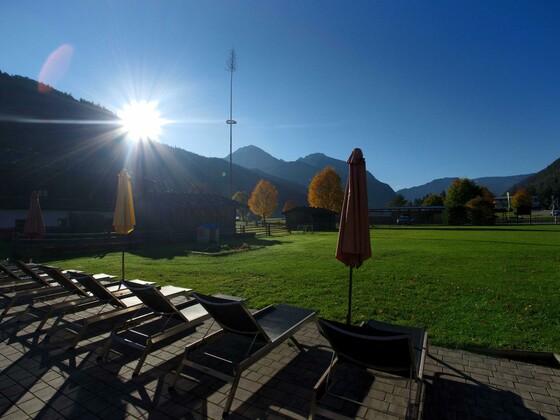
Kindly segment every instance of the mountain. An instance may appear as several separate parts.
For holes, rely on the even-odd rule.
[[[28,196],[34,190],[46,191],[50,198],[69,198],[109,203],[114,201],[117,183],[117,174],[123,167],[129,169],[133,176],[135,195],[140,196],[143,191],[204,191],[229,196],[229,164],[222,159],[204,157],[181,149],[150,141],[131,143],[125,139],[116,116],[104,108],[83,100],[76,100],[70,95],[51,89],[41,89],[37,82],[27,78],[0,73],[0,164],[2,168],[2,182],[0,186],[0,205],[6,205],[17,196]],[[233,171],[233,190],[251,191],[263,176],[235,164]],[[306,194],[299,185],[277,178],[273,181],[278,191],[280,207],[288,199],[305,203]]]
[[[233,162],[248,169],[255,170],[263,174],[267,174],[286,179],[299,185],[307,188],[311,180],[317,171],[315,167],[299,161],[293,162],[288,162],[274,157],[256,146],[252,145],[240,148],[233,153]]]
[[[317,173],[328,166],[333,167],[341,177],[343,189],[345,187],[348,170],[348,166],[346,162],[328,157],[321,153],[312,154],[292,162],[288,162],[276,158],[259,148],[251,145],[241,148],[234,152],[232,160],[237,164],[246,168],[268,175],[284,179],[301,186],[302,190],[306,193],[310,182]],[[367,173],[368,195],[369,207],[383,207],[394,197],[395,193],[393,189],[388,185],[379,181],[369,172]],[[307,204],[307,199],[303,202],[297,204]]]
[[[124,167],[132,172],[135,191],[204,191],[229,196],[229,161],[218,158],[207,158],[181,149],[150,141],[131,143],[125,139],[116,116],[101,106],[42,85],[32,79],[0,73],[0,165],[2,169],[2,182],[0,186],[0,206],[6,206],[17,197],[28,197],[33,190],[47,191],[49,197],[90,201],[91,205],[105,203],[110,207],[115,195],[117,174]],[[279,212],[285,201],[292,200],[301,205],[307,203],[307,188],[314,175],[327,166],[331,166],[340,174],[344,185],[348,169],[346,162],[328,157],[320,153],[312,154],[290,163],[274,157],[255,146],[238,149],[233,155],[233,191],[243,190],[250,193],[261,178],[268,178],[276,187],[279,194]],[[557,161],[538,174],[513,177],[480,178],[475,180],[498,195],[509,189],[512,184],[524,186],[544,196],[559,193],[558,184],[560,163]],[[395,196],[390,186],[379,181],[368,171],[369,207],[382,207]],[[430,193],[442,193],[455,178],[444,178],[419,187],[399,191],[410,201]]]
[[[403,195],[407,201],[412,201],[422,198],[430,194],[440,194],[448,189],[449,187],[456,178],[450,177],[433,180],[433,181],[419,186],[398,190],[397,193]],[[533,174],[528,174],[524,175],[520,175],[497,177],[484,177],[472,179],[479,185],[486,186],[494,195],[499,196],[503,195],[515,184],[521,182],[531,176]]]
[[[560,194],[560,159],[558,159],[544,169],[515,184],[510,190],[514,191],[519,188],[525,188],[533,195],[538,196],[540,202],[547,208],[551,203],[553,194],[557,199]]]
[[[520,175],[497,177],[488,177],[476,178],[475,181],[478,185],[483,185],[487,187],[495,196],[504,196],[509,190],[512,186],[520,182],[521,182],[535,174],[524,174]]]
[[[443,191],[447,191],[449,187],[456,178],[440,178],[419,186],[398,190],[396,194],[401,194],[407,201],[411,202],[417,199],[420,199],[430,194],[439,194]]]

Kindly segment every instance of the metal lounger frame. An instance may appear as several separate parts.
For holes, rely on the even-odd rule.
[[[119,326],[111,332],[103,348],[102,355],[98,357],[98,361],[106,359],[113,341],[133,348],[142,352],[134,370],[132,376],[137,376],[140,372],[146,358],[159,344],[202,323],[211,316],[207,313],[201,314],[201,305],[195,300],[191,298],[179,305],[174,305],[169,299],[156,288],[152,286],[138,286],[125,281],[125,285],[149,308],[158,319],[151,319],[146,322],[133,322],[126,326]],[[142,327],[147,328],[160,320],[164,320],[164,326],[162,330],[153,334],[146,334],[140,331]],[[124,337],[125,333],[135,335],[139,340],[135,341]],[[192,290],[185,289],[185,295]],[[193,317],[188,318],[191,312]],[[174,322],[172,326],[166,327]]]
[[[76,279],[85,287],[96,296],[104,303],[97,313],[74,321],[64,319],[65,315],[72,312],[63,313],[59,314],[54,323],[48,331],[45,337],[45,341],[48,341],[53,334],[60,328],[65,327],[76,332],[76,336],[72,342],[68,347],[68,350],[75,348],[89,330],[94,326],[103,323],[110,324],[109,332],[119,325],[126,327],[142,322],[156,315],[150,310],[136,297],[129,297],[121,299],[113,294],[103,285],[99,281],[92,277],[85,277]],[[188,294],[189,289],[172,286],[165,286],[161,289],[167,297],[175,297]],[[106,306],[113,306],[115,309],[105,311]]]
[[[45,269],[44,273],[47,274],[51,282],[34,271],[22,262],[16,261],[16,265],[27,275],[43,285],[43,287],[40,287],[8,293],[3,293],[2,296],[10,301],[0,315],[0,321],[5,317],[12,308],[22,302],[27,303],[31,303],[34,299],[41,298],[58,298],[76,294],[79,295],[86,294],[78,287],[69,283],[71,281],[62,275],[63,279],[56,279],[52,277],[53,273],[57,274],[59,270],[54,270],[49,272]],[[55,283],[58,285],[53,285]]]
[[[293,336],[304,324],[315,317],[317,311],[283,305],[270,306],[251,314],[241,301],[228,301],[224,299],[217,299],[211,296],[194,293],[192,294],[222,327],[219,331],[209,334],[188,346],[178,367],[169,390],[174,389],[175,385],[181,374],[184,365],[232,384],[223,411],[223,416],[228,415],[243,371],[288,339],[292,341],[299,351],[305,351]],[[253,338],[252,345],[259,341],[262,347],[251,354],[249,349],[244,359],[237,364],[205,352],[207,356],[215,357],[232,365],[235,374],[231,375],[190,360],[189,356],[202,346],[204,346],[226,334],[243,334],[247,337],[248,329],[241,327],[237,329],[231,326],[231,316],[226,319],[220,316],[220,307],[228,307],[236,309],[240,315],[253,324]],[[271,338],[258,320],[273,311],[301,311],[301,318],[288,328]],[[209,332],[212,325],[210,325],[208,331]]]
[[[34,333],[40,333],[48,320],[53,316],[72,314],[97,306],[105,304],[99,297],[78,287],[75,283],[80,281],[68,278],[62,271],[52,267],[48,267],[44,270],[60,284],[65,285],[71,290],[73,286],[76,290],[76,298],[68,300],[69,296],[65,296],[62,301],[48,303],[53,300],[51,296],[45,296],[34,299],[20,316],[18,320],[19,322],[28,314],[32,312],[37,313],[42,313],[42,317]],[[121,284],[119,282],[102,285],[116,296],[121,298],[126,296],[124,292],[129,293],[126,289],[119,291],[113,291],[109,289]],[[112,276],[104,275],[94,275],[92,276],[81,274],[74,277],[83,279],[93,277],[95,282],[105,278],[110,279]],[[37,304],[45,303],[46,307],[38,307]]]
[[[391,374],[391,378],[400,377],[408,381],[409,395],[411,401],[412,385],[413,381],[417,383],[413,409],[406,414],[413,418],[417,418],[419,411],[424,382],[423,377],[423,372],[425,360],[428,350],[428,335],[422,329],[371,321],[372,329],[365,329],[363,334],[357,331],[359,327],[349,326],[319,318],[317,322],[319,330],[328,340],[333,348],[333,355],[329,366],[314,386],[308,419],[314,419],[316,415],[336,419],[348,419],[350,418],[320,406],[320,399],[326,393],[336,398],[360,405],[362,402],[329,392],[329,382],[338,366],[343,363],[349,363],[373,372],[374,376],[384,376],[383,373]],[[337,345],[327,332],[331,328],[337,330],[343,335],[347,334],[349,338],[359,340],[364,339],[364,348],[367,341],[371,344],[376,342],[390,347],[392,342],[402,346],[404,339],[408,348],[409,356],[408,377],[402,369],[393,365],[383,366],[383,361],[376,357],[375,353],[371,352],[371,364],[360,359],[354,359],[346,354],[340,356],[337,352]],[[412,333],[418,341],[419,348],[415,348]],[[376,330],[379,335],[375,336]]]

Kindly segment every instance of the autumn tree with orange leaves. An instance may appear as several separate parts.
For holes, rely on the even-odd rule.
[[[311,207],[326,208],[338,213],[340,213],[342,208],[344,193],[341,184],[341,176],[331,167],[327,167],[315,175],[309,186],[308,193],[308,202]]]
[[[261,179],[257,184],[250,196],[248,203],[250,210],[263,218],[263,222],[266,222],[266,217],[272,215],[278,206],[278,193],[275,187],[269,182],[263,179]]]
[[[511,200],[511,204],[518,214],[530,214],[532,205],[532,197],[530,193],[525,189],[521,188],[516,191]]]

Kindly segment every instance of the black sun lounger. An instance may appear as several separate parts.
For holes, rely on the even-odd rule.
[[[91,293],[99,299],[102,304],[100,308],[95,308],[95,312],[88,315],[83,313],[75,314],[68,312],[61,313],[47,332],[45,342],[61,327],[76,332],[75,338],[67,349],[73,349],[87,334],[97,334],[111,331],[121,324],[133,319],[137,322],[148,319],[155,315],[150,309],[145,306],[139,298],[132,296],[121,298],[112,292],[99,281],[92,277],[78,277],[77,280]],[[180,296],[187,296],[192,290],[173,286],[163,286],[160,290],[163,295],[172,298]],[[72,319],[67,318],[70,313]]]
[[[23,272],[15,265],[13,261],[5,259],[5,260],[0,261],[0,289],[4,290],[6,289],[15,288],[19,287],[20,289],[27,288],[40,287],[44,285],[44,283],[38,284],[34,279],[30,278],[27,274]]]
[[[33,303],[36,299],[43,298],[48,298],[52,299],[70,296],[79,296],[83,297],[88,296],[86,292],[57,270],[48,270],[42,271],[42,275],[23,264],[21,269],[32,277],[38,282],[44,282],[43,287],[39,287],[35,288],[12,292],[0,293],[0,296],[9,301],[0,315],[0,322],[7,315],[14,306]],[[54,279],[53,275],[58,277]]]
[[[224,407],[224,415],[229,414],[242,372],[289,338],[300,351],[304,351],[302,347],[293,336],[306,322],[311,320],[315,317],[316,311],[287,305],[276,305],[267,307],[252,314],[241,301],[200,294],[192,292],[192,296],[205,308],[212,317],[222,328],[218,331],[209,334],[200,340],[188,346],[176,371],[175,376],[170,388],[172,391],[185,365],[225,381],[232,383],[230,391]],[[225,363],[229,369],[226,373],[207,364],[202,364],[193,359],[198,353],[202,355]],[[201,346],[204,351],[196,352]],[[214,346],[211,350],[210,343]]]
[[[98,274],[91,276],[83,274],[76,275],[71,273],[65,274],[57,268],[49,267],[43,270],[54,280],[59,284],[67,288],[68,292],[75,292],[62,297],[46,295],[41,297],[34,298],[33,300],[21,314],[18,319],[20,321],[24,319],[26,315],[31,314],[36,316],[41,319],[34,333],[39,333],[47,322],[49,318],[63,314],[79,312],[95,306],[105,304],[98,297],[84,288],[80,287],[76,277],[92,277],[97,280],[111,279],[112,275]],[[127,289],[123,288],[119,291],[120,282],[104,284],[106,288],[118,297],[124,297],[131,294]],[[69,278],[70,274],[75,278]]]
[[[326,407],[320,404],[325,394],[361,405],[361,402],[351,399],[346,395],[336,394],[331,391],[330,387],[335,381],[337,368],[344,364],[349,364],[376,374],[383,373],[409,380],[409,397],[411,397],[413,381],[417,382],[415,404],[409,404],[408,417],[417,418],[423,384],[423,371],[424,363],[427,352],[427,334],[424,329],[384,323],[372,320],[362,326],[354,326],[318,318],[318,326],[321,333],[329,342],[333,350],[333,357],[330,365],[314,387],[309,417],[311,420],[317,415],[330,418],[346,418],[332,411],[331,407]]]
[[[52,280],[43,274],[29,267],[24,263],[18,260],[13,261],[7,260],[0,261],[0,270],[1,274],[0,281],[0,290],[5,293],[6,292],[24,290],[43,287],[51,285]]]
[[[145,360],[150,352],[165,345],[175,341],[183,335],[192,332],[196,326],[211,317],[202,305],[192,298],[186,301],[176,305],[158,289],[152,286],[141,286],[125,281],[123,282],[131,292],[143,302],[145,306],[153,312],[156,318],[129,328],[118,328],[111,333],[106,342],[101,356],[97,360],[106,359],[111,345],[113,341],[143,352],[132,375],[138,375]]]

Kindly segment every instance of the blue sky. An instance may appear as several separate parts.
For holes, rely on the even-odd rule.
[[[3,0],[0,4],[0,71],[43,80],[57,89],[104,106],[115,112],[131,100],[157,101],[162,117],[175,122],[164,127],[161,141],[205,156],[224,157],[229,154],[229,75],[225,64],[231,47],[236,49],[239,64],[233,80],[233,116],[238,122],[233,131],[233,149],[252,144],[287,162],[317,152],[345,161],[356,146],[363,149],[368,170],[396,190],[448,176],[476,177],[513,175],[539,171],[560,157],[560,2],[550,1],[348,1],[211,1],[33,1]],[[58,49],[59,54],[46,65],[48,58]]]

